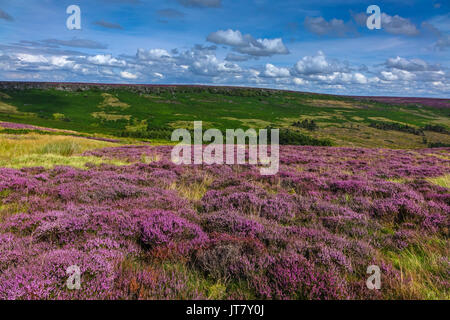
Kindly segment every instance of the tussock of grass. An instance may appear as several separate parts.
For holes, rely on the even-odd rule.
[[[118,146],[118,144],[109,142],[93,140],[75,137],[55,135],[42,135],[31,133],[32,134],[10,135],[0,135],[0,159],[8,159],[31,154],[41,154],[56,152],[56,154],[60,154],[64,149],[69,150],[73,149],[75,144],[78,146],[76,152],[81,153],[93,149]]]
[[[446,188],[450,189],[450,174],[446,174],[448,175],[440,176],[442,177],[428,178],[427,180],[432,183]]]
[[[160,156],[156,154],[154,155],[147,155],[143,154],[141,157],[140,162],[143,163],[148,164],[154,162],[156,162],[160,160]]]
[[[55,154],[48,153],[50,154],[37,154],[25,155],[13,158],[9,160],[0,160],[0,167],[14,168],[18,169],[26,167],[37,167],[52,168],[55,166],[70,166],[78,168],[85,169],[87,163],[98,165],[104,163],[116,165],[118,166],[123,165],[130,164],[124,161],[105,159],[97,157],[91,156],[66,156]]]
[[[196,201],[200,200],[204,195],[208,189],[209,185],[213,182],[213,178],[209,176],[205,176],[203,180],[204,181],[192,183],[179,183],[171,185],[170,189],[176,190],[180,196],[184,198],[189,200]]]
[[[51,168],[58,165],[65,165],[80,168],[85,168],[85,163],[92,163],[96,165],[103,163],[107,163],[119,165],[127,164],[126,162],[115,160],[107,160],[96,157],[86,157],[78,155],[85,151],[93,149],[116,146],[119,145],[114,143],[73,137],[52,135],[26,134],[24,135],[0,135],[0,167],[16,168],[40,166],[47,168]]]
[[[44,154],[52,154],[64,156],[71,156],[75,154],[80,152],[81,148],[79,144],[76,142],[72,140],[66,140],[64,141],[58,141],[46,144],[39,151],[39,153]]]
[[[387,253],[387,258],[392,262],[394,267],[401,272],[400,286],[399,289],[400,298],[405,299],[450,299],[450,294],[445,287],[445,282],[448,277],[448,263],[445,258],[448,257],[448,242],[440,239],[430,239],[421,243],[413,245],[398,252],[391,252]]]

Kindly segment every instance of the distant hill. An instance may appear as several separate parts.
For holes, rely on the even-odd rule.
[[[130,137],[147,140],[168,140],[173,129],[182,127],[191,128],[194,121],[202,120],[205,128],[217,128],[224,130],[228,128],[259,129],[269,127],[281,128],[282,140],[289,144],[301,144],[401,148],[419,148],[450,145],[450,104],[449,99],[373,97],[352,97],[256,88],[200,86],[192,85],[137,85],[24,82],[0,82],[0,121],[23,123],[45,127],[121,137]]]

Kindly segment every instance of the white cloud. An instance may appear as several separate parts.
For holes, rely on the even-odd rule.
[[[367,77],[360,73],[355,73],[353,76],[355,81],[360,84],[366,84],[368,82]]]
[[[228,62],[219,61],[215,55],[208,54],[204,55],[196,56],[193,62],[190,67],[190,70],[199,75],[216,76],[221,73],[238,72],[242,69],[236,64]]]
[[[385,80],[392,81],[398,80],[403,81],[410,81],[414,79],[415,79],[416,75],[414,73],[407,71],[393,68],[391,71],[382,71],[381,74],[384,78]]]
[[[398,80],[398,76],[392,73],[393,72],[386,71],[382,71],[381,74],[385,80],[390,81]]]
[[[138,49],[137,53],[136,55],[138,59],[143,60],[159,60],[163,58],[170,58],[171,55],[166,51],[166,50],[157,48],[155,49],[146,50],[142,49]]]
[[[219,30],[208,35],[207,40],[213,43],[220,44],[229,45],[236,51],[243,54],[247,54],[253,56],[271,56],[277,54],[288,54],[289,50],[285,46],[281,38],[267,39],[255,39],[249,34],[244,35],[238,30],[227,29],[229,30]]]
[[[266,64],[265,69],[264,73],[263,71],[264,76],[269,77],[281,78],[290,76],[290,71],[286,68],[279,68],[271,64]]]
[[[120,71],[120,76],[125,79],[133,80],[138,78],[139,77],[135,74],[131,73],[127,71],[122,71],[121,73]]]
[[[389,58],[381,63],[374,62],[368,67],[353,65],[329,58],[321,51],[314,55],[301,57],[296,64],[290,68],[278,66],[271,61],[264,61],[263,66],[237,63],[219,58],[213,47],[195,46],[185,51],[173,51],[169,54],[166,50],[156,48],[148,50],[139,49],[135,56],[91,55],[80,55],[21,52],[5,53],[4,49],[0,51],[0,76],[6,80],[20,79],[20,74],[27,75],[24,79],[39,79],[43,81],[88,81],[111,82],[134,82],[138,79],[143,82],[158,83],[164,79],[164,83],[196,83],[234,85],[247,85],[285,89],[300,89],[315,92],[333,92],[338,89],[340,93],[365,94],[390,94],[403,95],[408,93],[446,96],[450,89],[448,69],[421,59],[405,58],[397,56]]]
[[[21,62],[26,63],[47,63],[48,61],[43,55],[39,55],[25,54],[21,53],[16,55],[17,59]]]
[[[304,85],[308,83],[309,82],[305,80],[300,78],[294,77],[293,79],[293,83],[296,85]]]
[[[339,71],[343,71],[347,69],[345,65],[340,63],[336,61],[330,61],[326,59],[325,55],[321,50],[314,56],[306,56],[297,62],[294,68],[297,73],[305,75],[318,74],[327,74]]]
[[[410,71],[425,71],[431,68],[430,67],[425,61],[424,61],[420,59],[413,59],[409,60],[398,56],[395,58],[391,58],[387,59],[386,63],[385,63],[387,67],[400,69]]]
[[[126,66],[126,62],[124,60],[120,60],[115,58],[111,55],[104,55],[98,54],[100,55],[91,56],[86,59],[91,63],[96,65],[115,66]]]
[[[245,35],[246,39],[244,41],[244,37],[240,31],[238,30],[235,31],[231,29],[227,29],[229,30],[219,30],[208,35],[207,40],[207,41],[212,42],[218,44],[223,44],[231,46],[246,46],[251,39],[250,35]]]

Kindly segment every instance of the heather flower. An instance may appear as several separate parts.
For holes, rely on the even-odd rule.
[[[207,236],[199,226],[179,217],[168,211],[157,210],[146,213],[142,213],[142,216],[140,224],[141,232],[140,239],[146,246],[153,247],[161,245],[167,245],[179,241],[188,241],[193,245],[199,245],[203,243],[207,240]]]
[[[432,238],[446,239],[449,229],[450,195],[447,188],[433,184],[427,178],[450,174],[450,161],[441,157],[449,149],[405,150],[288,146],[280,147],[280,171],[275,176],[261,176],[256,166],[203,165],[177,166],[170,161],[171,146],[125,146],[89,151],[85,155],[130,161],[129,166],[91,165],[84,170],[63,166],[47,169],[39,167],[18,170],[0,168],[0,299],[204,299],[211,296],[207,286],[212,280],[224,285],[224,298],[299,299],[381,299],[404,296],[400,271],[386,261],[385,251],[393,254],[400,253],[411,245]],[[448,282],[441,275],[448,271],[449,260],[436,254],[436,264],[428,270],[427,285],[436,296],[448,289]],[[365,285],[366,269],[369,264],[379,265],[382,271],[383,290],[369,292]],[[82,272],[82,290],[68,290],[65,285],[67,278],[65,271],[69,265],[78,265]],[[189,187],[194,184],[203,186],[201,200],[181,198],[178,187]]]

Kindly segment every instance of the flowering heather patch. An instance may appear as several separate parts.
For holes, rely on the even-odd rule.
[[[393,97],[354,97],[357,99],[373,101],[390,104],[397,105],[421,105],[438,108],[444,108],[442,109],[450,108],[450,99],[429,98],[425,98]]]
[[[34,130],[38,130],[41,128],[36,127],[36,126],[24,124],[16,123],[4,122],[0,122],[0,127],[8,129],[23,129]]]
[[[44,133],[44,132],[51,133],[57,133],[64,134],[69,136],[80,137],[92,140],[107,142],[116,143],[120,142],[120,140],[116,139],[102,137],[86,136],[80,136],[74,131],[60,129],[56,129],[25,124],[9,122],[0,122],[0,129],[10,129],[20,131],[20,130],[31,131],[36,131]]]
[[[450,173],[449,149],[401,150],[286,146],[280,148],[280,172],[273,176],[260,176],[258,167],[251,165],[195,165],[177,166],[170,162],[170,146],[122,146],[84,152],[89,156],[127,161],[128,165],[90,165],[84,169],[62,166],[47,169],[40,167],[17,169],[0,168],[0,299],[204,299],[209,297],[251,299],[359,299],[449,298],[448,262],[450,197],[448,189],[431,181]],[[371,291],[365,286],[367,267],[374,264],[382,269],[381,290]],[[75,264],[81,269],[81,289],[68,290],[66,268]],[[196,197],[187,196],[189,190],[198,185]],[[149,163],[141,160],[148,157],[154,159]]]

